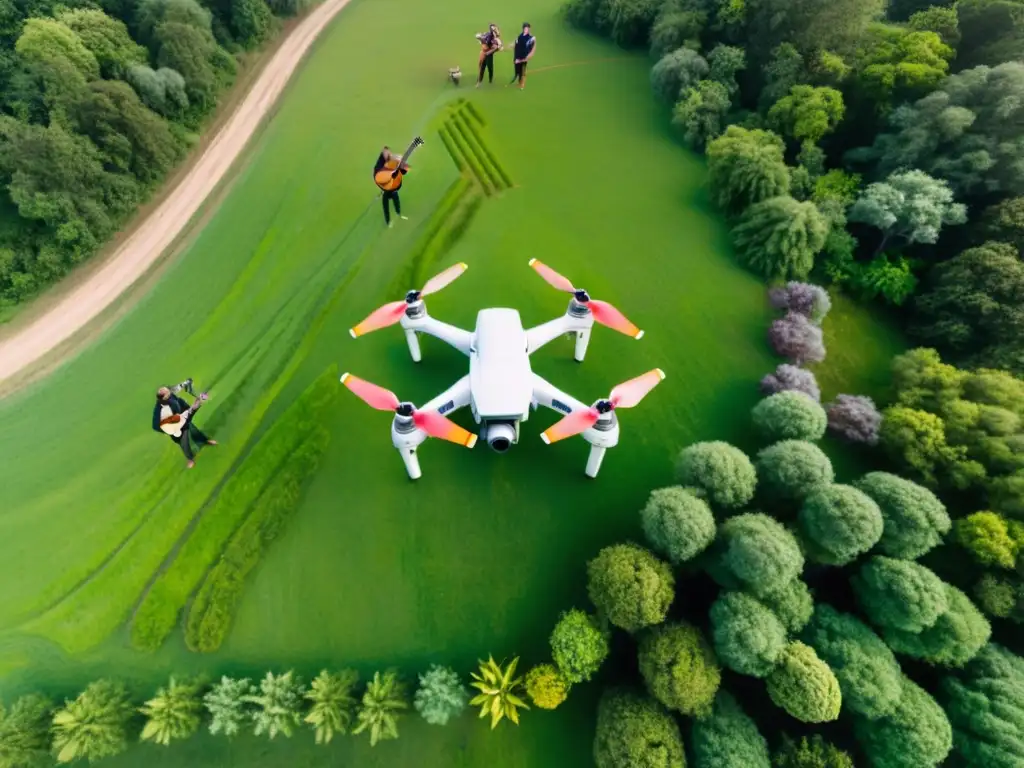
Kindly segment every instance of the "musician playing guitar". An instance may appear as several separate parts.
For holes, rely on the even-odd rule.
[[[401,213],[401,207],[399,193],[405,175],[410,170],[406,161],[416,147],[423,143],[421,138],[416,137],[404,156],[397,156],[393,154],[388,146],[384,146],[374,166],[374,181],[382,191],[382,200],[384,219],[387,226],[391,228],[390,204],[393,200],[396,215],[403,220],[408,220]]]
[[[152,425],[154,430],[168,434],[172,440],[180,446],[186,458],[188,468],[191,469],[194,465],[195,454],[193,446],[209,445],[213,446],[217,445],[217,441],[209,438],[195,426],[192,419],[195,412],[207,397],[205,392],[198,396],[191,407],[169,387],[161,387],[157,392],[156,403],[154,407]]]

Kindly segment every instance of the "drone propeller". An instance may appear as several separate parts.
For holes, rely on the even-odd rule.
[[[607,302],[591,299],[585,289],[576,289],[569,280],[551,268],[536,259],[530,259],[529,264],[545,281],[558,290],[572,293],[577,301],[589,308],[594,318],[598,323],[639,340],[645,333],[632,323],[617,309]]]
[[[541,437],[545,443],[550,444],[581,433],[595,424],[602,414],[620,408],[629,408],[638,405],[650,391],[666,377],[662,369],[654,369],[644,374],[618,385],[612,390],[608,399],[598,401],[594,406],[573,411],[544,432]]]
[[[416,426],[432,437],[443,439],[472,449],[476,443],[478,436],[469,432],[435,411],[419,411],[411,403],[401,402],[394,393],[377,385],[346,373],[341,375],[341,382],[358,397],[375,409],[385,411],[393,411],[402,416],[411,417]]]
[[[459,263],[452,266],[431,278],[421,290],[412,290],[408,292],[404,300],[389,303],[384,305],[373,312],[355,327],[350,329],[350,335],[355,338],[375,330],[390,326],[398,322],[404,313],[408,305],[417,301],[421,298],[438,292],[459,277],[469,266],[464,263]]]

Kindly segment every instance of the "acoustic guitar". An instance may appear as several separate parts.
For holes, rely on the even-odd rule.
[[[404,154],[398,157],[392,156],[381,170],[375,173],[374,180],[378,187],[384,191],[393,191],[401,186],[402,181],[399,169],[400,165],[407,165],[410,157],[416,148],[424,144],[423,138],[416,136]]]
[[[180,437],[194,414],[209,397],[208,392],[203,392],[198,395],[193,403],[185,412],[178,414],[171,413],[167,416],[163,418],[163,409],[170,411],[170,407],[166,405],[162,407],[161,413],[160,430],[173,437]]]

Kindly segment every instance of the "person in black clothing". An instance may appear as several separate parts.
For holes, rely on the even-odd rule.
[[[401,219],[408,220],[405,216],[401,215],[401,209],[399,193],[404,176],[409,170],[409,166],[401,162],[392,174],[392,178],[397,178],[398,186],[393,190],[386,190],[382,192],[382,200],[384,219],[387,226],[391,228],[390,202],[393,201],[396,215]],[[378,172],[384,169],[388,162],[393,159],[393,155],[388,146],[384,146],[374,166],[374,178]]]
[[[174,416],[186,412],[189,408],[188,404],[169,387],[161,387],[157,392],[156,402],[153,412],[152,426],[155,431],[162,432],[160,424],[167,423]],[[194,466],[195,454],[192,446],[209,445],[213,446],[217,445],[217,441],[209,438],[194,425],[190,418],[178,435],[168,435],[172,440],[180,446],[186,458],[189,470]]]
[[[479,72],[476,87],[479,87],[483,81],[485,70],[488,74],[489,82],[493,83],[493,75],[494,71],[493,58],[495,53],[501,50],[502,44],[498,27],[492,22],[487,33],[478,34],[477,37],[481,44],[481,49],[479,61]]]
[[[522,32],[516,39],[514,45],[514,53],[515,75],[509,85],[513,84],[518,81],[520,90],[525,87],[526,70],[528,62],[535,52],[536,48],[536,39],[531,33],[530,23],[523,23]]]

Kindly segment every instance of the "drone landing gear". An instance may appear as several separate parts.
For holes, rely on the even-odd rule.
[[[399,451],[411,480],[418,480],[422,475],[418,459],[417,453],[415,448],[399,449]]]
[[[580,331],[576,332],[576,336],[574,358],[577,363],[582,363],[584,360],[590,338],[590,330],[585,331]]]
[[[405,329],[405,333],[411,357],[413,361],[417,363],[421,362],[422,358],[421,350],[417,332],[411,329]]]
[[[591,445],[585,472],[588,477],[592,478],[596,478],[601,467],[602,462],[607,449],[596,445]]]

